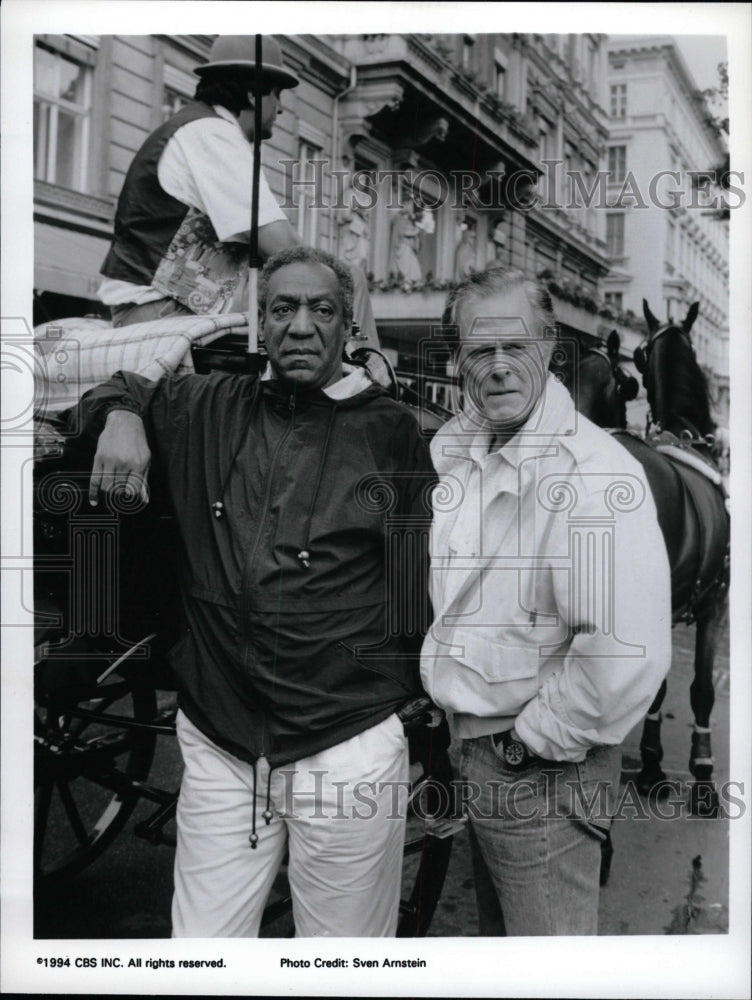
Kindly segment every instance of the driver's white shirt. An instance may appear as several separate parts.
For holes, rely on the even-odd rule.
[[[219,118],[207,117],[185,124],[170,138],[160,158],[157,171],[159,183],[166,192],[185,204],[197,209],[210,219],[219,239],[224,242],[246,242],[250,228],[253,167],[253,147],[243,134],[238,121],[232,113],[220,106],[213,106]],[[164,293],[148,286],[105,277],[101,283],[98,294],[101,301],[110,306],[125,303],[143,304],[162,298]],[[259,184],[259,228],[274,222],[287,219],[270,189],[262,169]]]

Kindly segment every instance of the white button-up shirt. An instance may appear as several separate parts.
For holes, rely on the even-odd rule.
[[[435,492],[431,552],[431,590],[435,619],[423,645],[421,673],[426,690],[450,715],[455,736],[479,736],[514,726],[529,749],[547,759],[580,761],[592,745],[619,744],[647,710],[670,666],[671,589],[668,560],[655,508],[642,468],[614,438],[577,413],[567,391],[550,376],[540,403],[523,428],[501,448],[490,451],[491,433],[462,414],[450,421],[435,436],[431,453],[441,481]]]
[[[253,146],[243,133],[236,117],[224,107],[213,106],[218,118],[203,118],[187,123],[179,128],[167,143],[159,161],[157,174],[160,185],[168,194],[209,218],[220,241],[243,242],[242,236],[250,230],[253,165]],[[164,292],[145,285],[139,285],[117,279],[104,278],[99,289],[99,298],[106,306],[129,302],[143,304],[164,297]],[[263,171],[259,179],[259,228],[287,218],[274,197]]]

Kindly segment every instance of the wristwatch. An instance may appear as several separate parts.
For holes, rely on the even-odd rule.
[[[521,741],[514,728],[492,736],[495,746],[500,750],[504,761],[509,768],[515,770],[522,769],[538,757],[529,751],[525,744]]]

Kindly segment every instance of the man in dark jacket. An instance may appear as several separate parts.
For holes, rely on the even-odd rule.
[[[153,453],[167,481],[183,541],[182,590],[186,628],[171,657],[180,682],[178,734],[186,768],[179,801],[173,931],[176,936],[251,936],[257,933],[263,906],[287,846],[297,935],[386,936],[396,932],[408,770],[407,743],[396,710],[420,689],[417,664],[423,622],[426,566],[421,556],[395,563],[389,553],[424,552],[434,471],[415,419],[360,370],[343,363],[343,348],[353,318],[350,270],[325,252],[299,246],[272,257],[260,275],[259,296],[269,367],[261,380],[224,374],[172,377],[156,383],[122,372],[83,398],[84,427],[100,435],[89,493],[95,504],[101,488],[115,484],[138,488]],[[395,535],[407,531],[417,536],[414,548]]]

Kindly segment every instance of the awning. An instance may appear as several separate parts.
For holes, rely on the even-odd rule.
[[[110,246],[108,239],[41,222],[34,221],[34,287],[40,290],[89,299],[95,299],[101,280],[99,271]]]

